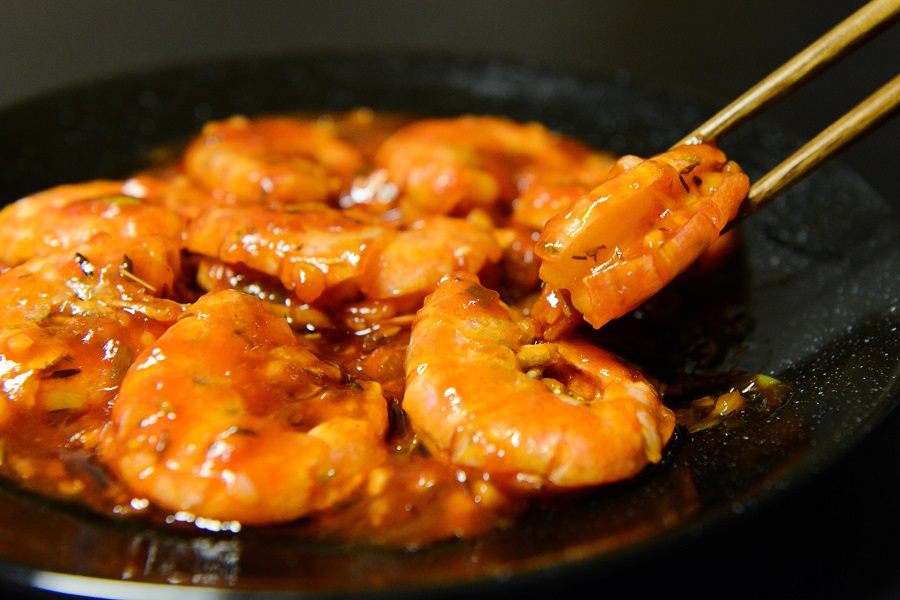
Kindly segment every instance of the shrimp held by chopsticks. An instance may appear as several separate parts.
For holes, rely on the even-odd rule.
[[[708,143],[678,147],[645,160],[630,155],[619,159],[611,177],[547,222],[534,250],[542,261],[539,274],[545,283],[544,294],[562,292],[568,295],[572,305],[595,329],[635,308],[661,289],[689,266],[716,241],[725,225],[734,218],[749,189],[749,179],[736,163],[727,159],[722,151]]]

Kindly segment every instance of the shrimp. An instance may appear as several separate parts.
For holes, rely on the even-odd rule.
[[[616,163],[614,155],[595,152],[585,152],[584,156],[572,160],[567,166],[538,164],[530,166],[517,173],[516,183],[519,192],[512,204],[512,222],[521,226],[540,231],[549,219],[563,211],[582,196],[607,179]]]
[[[219,202],[227,204],[262,204],[279,206],[296,203],[324,203],[335,199],[339,194],[366,165],[365,156],[351,144],[340,139],[327,121],[282,117],[260,117],[252,119],[238,116],[226,120],[210,122],[184,152],[183,167],[188,176],[213,193]]]
[[[49,413],[66,415],[65,419],[43,438],[61,444],[79,440],[88,447],[106,416],[107,403],[113,398],[126,371],[137,353],[151,344],[182,314],[182,305],[164,297],[174,286],[181,262],[177,244],[167,237],[118,238],[98,237],[88,244],[34,258],[0,274],[0,293],[6,302],[0,310],[0,425],[7,426],[16,419],[44,420]]]
[[[187,247],[192,252],[231,263],[241,263],[260,272],[277,277],[286,288],[308,303],[324,297],[326,290],[328,303],[355,298],[360,293],[375,299],[408,297],[420,300],[434,288],[442,276],[455,269],[478,271],[497,262],[502,257],[502,249],[489,231],[463,220],[441,217],[422,220],[401,231],[382,225],[365,223],[349,217],[340,210],[322,207],[290,211],[279,211],[262,207],[219,207],[208,210],[188,226]]]
[[[541,261],[540,274],[548,293],[564,293],[589,324],[597,328],[637,307],[689,266],[717,239],[727,222],[734,218],[749,188],[749,180],[737,164],[727,159],[722,151],[711,145],[702,144],[679,147],[646,160],[631,156],[621,157],[610,178],[545,224],[535,250]]]
[[[161,235],[179,240],[184,228],[184,219],[174,212],[155,204],[147,196],[145,189],[130,185],[128,181],[97,180],[83,183],[61,185],[28,196],[4,207],[0,212],[0,237],[6,242],[0,249],[0,264],[9,267],[18,265],[30,258],[86,243],[99,234],[134,238],[149,235]]]
[[[231,263],[241,263],[253,269],[276,277],[304,302],[314,302],[328,289],[333,301],[358,293],[358,281],[365,271],[375,249],[385,244],[393,233],[381,226],[371,225],[349,218],[338,210],[325,207],[288,211],[256,207],[215,207],[208,210],[188,226],[186,247],[192,252]]]
[[[504,251],[499,264],[499,273],[495,287],[508,302],[516,302],[525,299],[536,291],[540,289],[542,282],[539,276],[540,262],[534,252],[535,243],[539,237],[539,232],[528,228],[512,224],[506,227],[496,227],[492,232]]]
[[[185,315],[139,356],[126,375],[111,411],[110,427],[105,430],[98,455],[134,492],[171,511],[185,511],[204,518],[253,524],[283,523],[336,504],[354,492],[365,480],[369,472],[386,459],[387,405],[378,382],[360,381],[345,383],[340,369],[319,359],[299,341],[285,321],[267,313],[259,299],[233,289],[206,294],[188,308]]]
[[[177,170],[175,173],[155,174],[143,173],[134,175],[124,182],[123,189],[127,195],[142,198],[147,202],[167,209],[178,214],[186,223],[198,217],[206,209],[219,203],[211,192],[202,188],[181,172]]]
[[[375,157],[375,169],[370,177],[377,178],[386,173],[387,181],[398,187],[398,206],[408,219],[414,219],[427,214],[463,215],[473,208],[491,209],[500,206],[504,211],[518,195],[518,174],[526,178],[526,169],[540,167],[531,172],[531,178],[541,180],[545,173],[554,178],[559,172],[578,168],[586,172],[597,169],[604,178],[612,163],[573,139],[561,136],[537,123],[521,123],[499,117],[469,115],[455,118],[421,120],[402,128],[384,142]],[[522,200],[521,213],[526,214],[528,200]],[[532,182],[527,184],[537,189],[538,185]],[[605,167],[593,163],[605,163]]]
[[[523,489],[574,488],[612,482],[635,476],[650,463],[658,462],[675,426],[673,412],[661,403],[657,391],[638,371],[610,353],[586,341],[572,337],[552,343],[536,343],[534,326],[526,319],[518,319],[495,291],[483,287],[474,275],[459,272],[444,279],[416,316],[412,329],[406,364],[407,384],[402,406],[427,450],[449,463],[490,473],[494,481],[504,478]]]
[[[446,274],[459,270],[480,274],[485,268],[497,264],[503,256],[503,249],[489,228],[461,219],[436,215],[415,221],[408,228],[398,232],[386,245],[378,250],[361,288],[365,296],[372,299],[415,298],[418,303],[436,287],[438,283]]]
[[[270,314],[284,318],[295,331],[309,333],[326,330],[334,328],[333,320],[326,310],[301,301],[295,294],[287,290],[276,278],[238,264],[232,264],[202,256],[197,258],[197,283],[201,290],[208,292],[229,289],[235,289],[255,296],[262,300],[266,309]]]

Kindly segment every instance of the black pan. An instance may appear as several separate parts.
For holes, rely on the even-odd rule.
[[[515,527],[471,541],[447,543],[419,552],[340,548],[298,540],[279,530],[219,536],[200,531],[184,534],[138,523],[114,521],[74,507],[39,499],[7,485],[0,492],[0,576],[5,582],[31,588],[117,598],[162,597],[173,599],[295,594],[313,598],[345,593],[375,597],[521,589],[547,575],[598,578],[620,566],[637,563],[660,547],[675,548],[715,526],[738,519],[828,467],[871,431],[897,405],[900,364],[900,251],[894,241],[900,232],[898,220],[869,185],[839,163],[830,163],[740,226],[745,244],[738,261],[706,285],[704,298],[722,296],[711,307],[728,305],[741,325],[735,329],[703,332],[716,343],[726,336],[719,369],[770,374],[790,384],[796,392],[782,408],[736,427],[677,438],[664,462],[635,480],[573,498],[534,506]],[[6,202],[55,184],[129,174],[153,148],[186,139],[207,120],[231,115],[362,107],[435,115],[489,113],[536,121],[616,152],[649,155],[663,150],[713,111],[693,100],[627,81],[551,70],[538,65],[487,59],[387,54],[345,55],[328,54],[235,60],[170,68],[93,83],[29,101],[0,112],[0,200]],[[798,144],[794,137],[760,123],[731,135],[723,148],[755,178]],[[687,351],[663,322],[633,331],[627,318],[605,340],[615,345],[617,332],[669,344],[673,357]],[[703,315],[681,296],[684,303],[674,316],[689,331],[705,327]]]

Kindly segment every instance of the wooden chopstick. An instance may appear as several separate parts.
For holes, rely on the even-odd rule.
[[[741,208],[741,216],[747,216],[851,142],[859,138],[864,133],[888,117],[900,104],[900,74],[839,119],[750,186],[747,198]]]
[[[714,141],[755,115],[812,77],[828,65],[877,33],[900,15],[900,2],[896,0],[872,0],[836,26],[816,41],[773,72],[678,142],[674,146]]]

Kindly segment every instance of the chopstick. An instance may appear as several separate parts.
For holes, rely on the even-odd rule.
[[[820,72],[824,68],[885,28],[900,15],[900,2],[896,0],[872,0],[699,126],[673,146],[718,141],[726,134],[763,110]],[[775,168],[754,183],[742,208],[742,216],[755,211],[784,189],[890,115],[897,107],[900,96],[900,76],[897,76],[870,97],[858,105]]]
[[[898,75],[819,134],[751,185],[747,198],[741,210],[743,216],[750,214],[847,145],[888,117],[900,104],[900,75]]]

